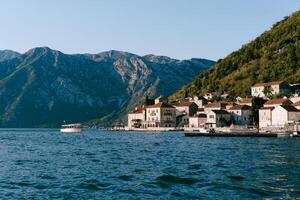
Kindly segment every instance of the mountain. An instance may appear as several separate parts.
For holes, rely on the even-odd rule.
[[[169,97],[172,100],[179,97],[197,95],[202,95],[206,92],[217,92],[221,93],[225,92],[229,93],[231,98],[233,98],[238,95],[245,96],[250,95],[250,87],[254,84],[260,82],[267,82],[275,80],[282,80],[291,83],[295,83],[300,82],[300,11],[294,13],[290,16],[275,24],[270,30],[265,32],[254,40],[240,48],[239,50],[232,53],[225,58],[220,60],[212,67],[200,75],[187,85],[178,90],[178,91]]]
[[[130,53],[118,51],[110,51],[97,54],[78,54],[70,55],[45,47],[39,47],[22,54],[11,51],[1,51],[0,56],[0,127],[57,127],[64,121],[69,123],[76,122],[89,122],[90,124],[109,125],[113,122],[124,121],[126,112],[132,109],[141,102],[144,96],[154,97],[159,94],[170,95],[183,85],[189,82],[197,75],[215,63],[212,61],[203,59],[179,60],[154,55],[140,56]]]
[[[1,51],[0,49],[0,62],[5,60],[12,59],[18,57],[19,57],[21,56],[22,55],[17,52],[9,50],[3,50]]]

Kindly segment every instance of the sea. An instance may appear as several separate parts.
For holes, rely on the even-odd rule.
[[[184,137],[183,132],[164,132],[160,133],[140,132],[117,132],[92,129],[87,129],[80,133],[72,134],[61,134],[58,129],[0,129],[0,199],[173,199],[300,199],[300,138],[292,138],[210,137]]]

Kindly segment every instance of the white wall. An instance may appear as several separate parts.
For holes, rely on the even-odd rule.
[[[144,121],[144,113],[129,113],[128,116],[128,127],[131,128],[132,128],[132,124],[133,126],[132,121],[133,120],[139,119],[143,121]]]
[[[274,108],[272,112],[272,125],[275,126],[284,126],[284,125],[288,120],[288,112],[280,106],[279,106],[275,108]]]
[[[259,110],[259,127],[262,128],[267,127],[272,125],[272,113],[271,109],[263,109]]]

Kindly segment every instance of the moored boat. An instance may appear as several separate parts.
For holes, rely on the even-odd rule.
[[[61,130],[60,128],[60,132],[67,133],[73,133],[80,132],[82,131],[81,124],[77,123],[78,124],[66,124],[62,125]]]

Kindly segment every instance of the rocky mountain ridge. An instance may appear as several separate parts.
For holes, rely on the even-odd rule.
[[[178,60],[162,56],[149,55],[141,56],[127,52],[115,51],[109,51],[96,54],[76,54],[70,55],[45,47],[38,47],[30,50],[23,54],[11,51],[0,51],[0,103],[0,127],[57,127],[64,121],[69,122],[88,122],[101,126],[107,126],[115,122],[126,122],[126,113],[140,103],[145,95],[153,97],[159,94],[169,95],[188,82],[215,62],[204,59]]]

